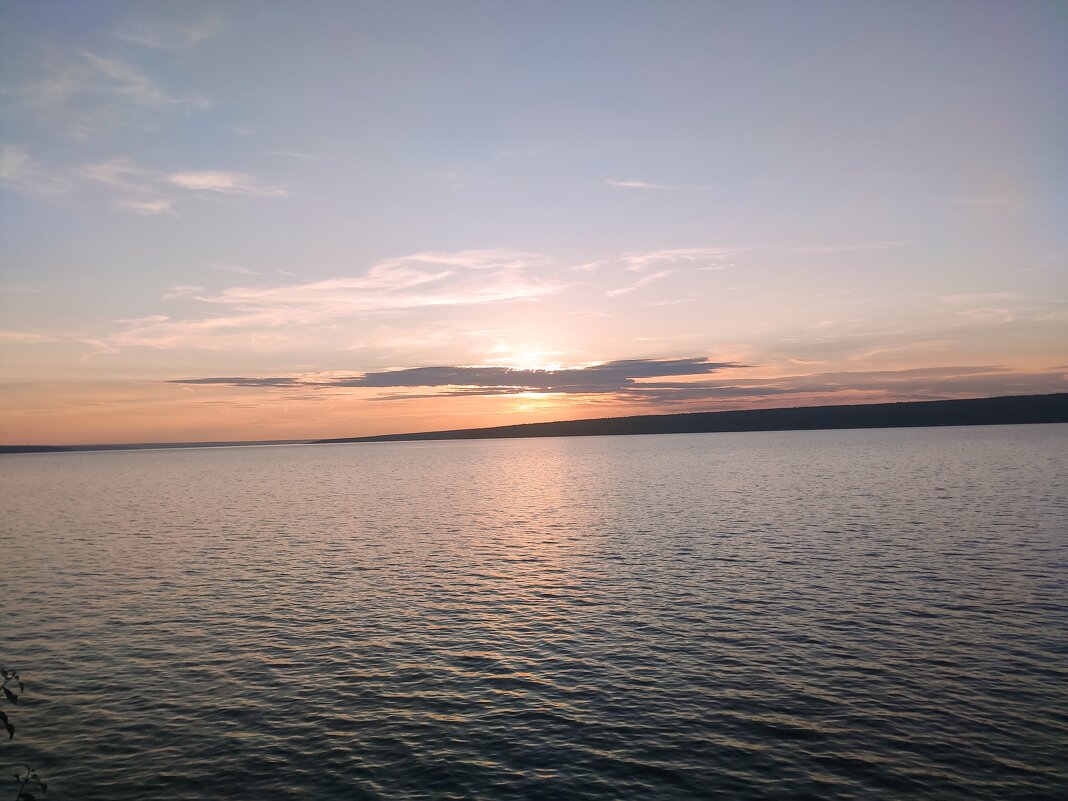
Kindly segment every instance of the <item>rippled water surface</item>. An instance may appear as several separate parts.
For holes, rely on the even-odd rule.
[[[721,434],[49,454],[0,457],[4,609],[0,661],[20,669],[28,683],[14,742],[0,744],[0,762],[32,761],[49,781],[51,799],[776,799],[809,798],[1054,799],[1068,796],[1068,426],[1042,426]]]

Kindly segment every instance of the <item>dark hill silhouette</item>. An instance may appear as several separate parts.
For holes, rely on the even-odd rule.
[[[565,436],[690,433],[863,428],[953,426],[1068,422],[1068,393],[1042,395],[950,400],[706,412],[520,424],[507,426],[318,440],[317,443],[332,443]]]
[[[1054,394],[953,400],[786,408],[653,415],[523,424],[493,427],[316,440],[295,440],[77,445],[66,446],[0,445],[0,454],[116,450],[188,448],[297,444],[319,444],[427,440],[686,433],[829,429],[983,425],[1068,422],[1068,392]]]

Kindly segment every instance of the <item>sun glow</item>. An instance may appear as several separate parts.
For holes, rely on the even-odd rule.
[[[558,395],[554,393],[524,392],[510,396],[516,399],[511,406],[510,411],[514,413],[527,413],[548,410],[564,405]]]
[[[564,369],[563,363],[556,361],[549,361],[549,357],[556,355],[548,352],[527,351],[513,354],[499,359],[499,363],[517,370],[546,371],[555,371]]]

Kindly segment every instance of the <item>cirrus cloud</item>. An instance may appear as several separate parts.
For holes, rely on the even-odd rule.
[[[210,16],[197,22],[185,25],[171,22],[143,20],[131,20],[122,25],[115,33],[116,38],[140,46],[153,49],[176,50],[188,49],[218,34],[223,27],[218,17]]]
[[[567,286],[555,277],[559,270],[552,259],[537,254],[506,250],[472,250],[456,252],[426,252],[378,261],[363,273],[309,282],[233,286],[211,294],[187,285],[166,289],[164,298],[199,302],[204,310],[218,313],[186,319],[160,314],[117,322],[119,329],[85,340],[100,352],[114,352],[131,346],[166,349],[189,348],[220,350],[256,345],[280,347],[304,334],[365,316],[457,306],[537,300],[560,291]]]
[[[140,166],[130,158],[120,157],[81,166],[72,172],[73,177],[108,189],[117,196],[115,205],[145,216],[175,212],[176,203],[185,198],[207,198],[215,195],[257,198],[272,198],[285,197],[288,193],[285,189],[268,184],[253,176],[241,172],[212,170],[166,172]]]
[[[286,190],[264,184],[252,177],[241,173],[225,171],[195,171],[174,173],[166,176],[166,180],[172,185],[189,190],[258,197],[278,197],[287,195]]]
[[[9,98],[27,120],[35,120],[44,128],[78,138],[85,138],[109,129],[127,126],[145,127],[161,115],[171,112],[201,110],[211,107],[211,102],[199,93],[178,94],[166,88],[139,66],[114,57],[100,55],[88,50],[50,55],[36,77],[21,85],[3,87],[0,91]]]
[[[663,191],[703,190],[709,188],[702,185],[676,185],[655,183],[638,180],[627,180],[608,178],[604,182],[611,186],[619,188],[644,190]]]

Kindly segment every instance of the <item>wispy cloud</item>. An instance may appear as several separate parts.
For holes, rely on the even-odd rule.
[[[16,189],[50,195],[66,194],[93,186],[108,188],[117,207],[145,216],[175,214],[177,205],[182,199],[218,196],[236,196],[252,198],[280,198],[289,194],[286,189],[265,182],[249,174],[231,171],[208,170],[168,172],[142,167],[129,157],[118,157],[73,168],[54,167],[33,159],[24,147],[6,143],[0,147],[0,184]]]
[[[758,254],[771,255],[787,255],[828,254],[884,250],[901,246],[908,243],[896,240],[878,240],[867,242],[799,244],[756,244],[733,246],[659,249],[650,251],[626,253],[621,257],[629,270],[640,271],[667,264],[697,263],[700,267],[717,270],[732,266],[731,260],[737,256]]]
[[[318,315],[330,316],[352,312],[489,302],[538,297],[558,291],[562,285],[535,277],[534,269],[552,263],[547,257],[523,252],[502,250],[473,250],[456,253],[426,252],[378,262],[363,275],[292,285],[257,287],[234,287],[217,295],[200,298],[206,302],[256,310],[311,309]]]
[[[1024,302],[1024,296],[1018,293],[1008,292],[992,292],[988,293],[966,293],[941,296],[943,302],[955,308],[954,316],[967,324],[1002,325],[1019,321],[1027,321],[1034,323],[1062,321],[1068,319],[1068,310],[1056,307],[1057,300],[1048,300],[1044,302]]]
[[[292,151],[283,151],[273,150],[271,151],[264,151],[264,155],[273,156],[293,158],[305,160],[325,158],[326,153],[311,153]]]
[[[621,259],[629,270],[640,272],[655,267],[671,264],[695,264],[701,267],[713,268],[719,270],[731,266],[728,260],[739,254],[753,250],[753,248],[735,247],[718,247],[716,248],[684,248],[664,249],[642,252],[633,252],[622,255]]]
[[[242,265],[208,264],[209,268],[253,279],[219,290],[183,285],[166,289],[167,300],[182,299],[181,310],[118,321],[75,339],[102,351],[131,347],[241,351],[250,347],[297,351],[327,341],[336,352],[365,347],[390,352],[397,338],[397,326],[382,320],[405,316],[405,327],[450,319],[443,311],[452,307],[535,301],[569,290],[587,294],[594,283],[575,280],[574,266],[544,255],[513,250],[491,249],[454,252],[423,252],[386,260],[330,278],[309,280],[296,276],[304,270],[269,270],[269,277]],[[791,336],[779,335],[761,345],[762,351],[782,359],[868,359],[894,348],[918,349],[924,341],[936,343],[948,336],[991,334],[1005,322],[1049,326],[1068,313],[1064,306],[1023,306],[994,295],[948,296],[937,323],[920,332],[861,324],[858,318],[833,316],[825,311],[796,325]],[[781,246],[664,249],[622,254],[600,260],[617,272],[602,271],[601,276],[627,276],[620,287],[605,287],[610,297],[621,297],[672,276],[727,269],[743,253],[782,254]],[[129,193],[144,185],[143,172],[129,161],[118,160],[94,166],[87,174]],[[653,297],[658,305],[683,302],[691,298]],[[710,287],[694,286],[692,278],[686,287],[705,295]],[[381,329],[370,333],[367,322],[373,318]],[[583,309],[569,312],[606,315],[602,311]],[[656,332],[634,331],[646,337]]]
[[[86,61],[89,68],[88,72],[97,79],[95,83],[86,83],[79,87],[70,87],[85,92],[102,92],[117,95],[140,104],[153,107],[189,104],[200,107],[207,105],[207,101],[198,96],[183,97],[174,95],[166,91],[154,80],[137,67],[116,59],[103,57],[84,50],[81,55]]]
[[[897,240],[878,240],[878,241],[847,244],[797,245],[780,248],[781,252],[791,254],[827,254],[863,251],[876,251],[899,247],[909,243]]]
[[[128,348],[152,348],[164,350],[183,348],[217,351],[260,345],[268,347],[283,344],[287,338],[278,332],[261,333],[257,328],[269,326],[270,322],[262,316],[239,314],[198,319],[178,319],[159,314],[114,321],[116,328],[104,333],[79,337],[81,342],[92,347],[96,353],[117,353]],[[163,293],[164,299],[195,298],[191,288],[173,287]]]
[[[177,298],[193,296],[206,290],[203,286],[195,285],[177,285],[168,288],[162,293],[161,297],[168,300]],[[159,321],[167,318],[159,317],[146,318],[150,321]],[[142,322],[143,320],[133,321],[136,322]]]
[[[220,171],[176,172],[165,177],[170,184],[184,189],[223,194],[242,195],[256,197],[280,197],[289,194],[284,189],[264,184],[255,178],[243,173]]]
[[[966,305],[983,304],[994,302],[1000,302],[1017,299],[1021,296],[1017,293],[996,292],[992,293],[965,293],[945,295],[941,297],[942,301],[948,304],[956,306]]]
[[[615,297],[632,292],[652,282],[664,279],[680,272],[681,270],[676,268],[659,271],[655,273],[648,273],[631,283],[625,286],[611,290],[606,293],[609,297]]]
[[[59,195],[68,191],[69,183],[63,175],[54,171],[32,158],[25,148],[12,144],[1,144],[0,149],[0,185],[24,191],[49,195]]]
[[[262,275],[262,273],[243,266],[228,264],[212,263],[207,265],[212,269],[224,272],[241,275],[252,276]]]
[[[53,332],[33,331],[0,330],[0,342],[7,343],[15,343],[30,344],[54,342],[61,341],[67,337],[65,335]]]
[[[1068,251],[1062,251],[1046,255],[1036,262],[1022,269],[1020,272],[1029,272],[1042,269],[1061,262],[1068,261]]]
[[[760,245],[659,249],[650,251],[625,253],[617,259],[627,270],[642,273],[652,270],[656,272],[618,288],[607,291],[608,296],[615,297],[633,292],[647,284],[683,271],[704,272],[716,272],[735,267],[735,259],[747,255],[783,255],[828,254],[861,251],[882,250],[904,244],[897,241],[881,240],[867,243],[797,245]],[[591,271],[609,262],[601,261],[573,268]]]
[[[124,24],[115,32],[115,36],[121,40],[148,48],[177,50],[190,48],[218,34],[222,29],[222,24],[218,17],[210,16],[196,23],[185,25],[163,21],[131,20]]]
[[[610,297],[617,297],[631,293],[649,284],[682,272],[705,271],[719,271],[735,265],[729,260],[744,250],[737,248],[678,248],[639,252],[632,252],[624,254],[616,259],[616,263],[622,263],[626,270],[631,272],[644,273],[640,277],[623,286],[607,290],[606,295]]]
[[[179,109],[202,109],[211,106],[210,102],[200,94],[177,94],[167,90],[137,65],[86,50],[73,55],[54,57],[45,65],[42,77],[21,86],[5,88],[2,92],[24,107],[25,111],[41,117],[42,122],[73,136],[84,137],[110,127],[132,124],[145,125],[146,116]]]
[[[707,186],[697,185],[675,185],[655,183],[637,180],[625,180],[609,178],[604,182],[611,186],[619,188],[644,190],[665,191],[701,190],[709,188]]]
[[[126,199],[120,199],[115,203],[121,208],[127,209],[144,216],[153,216],[161,214],[174,214],[174,200],[167,198],[158,198],[148,200]]]
[[[446,183],[450,190],[456,191],[465,187],[471,183],[471,177],[466,173],[460,170],[440,170],[438,171],[426,171],[425,174]]]
[[[650,274],[605,293],[610,297],[616,297],[633,292],[648,284],[681,272],[716,272],[735,267],[737,259],[746,256],[794,256],[810,254],[830,254],[889,249],[905,243],[889,240],[880,240],[875,242],[798,245],[769,244],[736,246],[669,248],[624,253],[618,257],[591,262],[571,267],[573,271],[592,272],[609,264],[621,264],[627,271]]]
[[[119,329],[93,337],[90,344],[101,350],[113,351],[127,347],[226,349],[253,344],[282,346],[301,331],[314,331],[338,321],[350,321],[356,316],[524,300],[536,300],[562,290],[566,285],[553,277],[561,269],[549,258],[535,254],[503,250],[475,250],[452,253],[428,252],[380,261],[361,274],[311,282],[230,287],[218,293],[199,292],[188,286],[170,288],[167,292],[169,298],[185,297],[197,300],[207,310],[224,310],[221,314],[181,320],[165,314],[115,322]]]
[[[83,166],[76,171],[77,175],[86,180],[110,187],[121,195],[115,202],[119,206],[145,215],[173,213],[175,203],[183,196],[208,196],[214,194],[264,198],[283,197],[288,194],[285,189],[267,184],[252,176],[242,173],[227,171],[189,171],[169,173],[142,167],[129,158],[115,158],[107,161]]]
[[[116,189],[135,190],[145,188],[158,181],[158,173],[137,166],[131,158],[117,157],[105,161],[84,165],[76,170],[77,175],[87,180],[107,185]]]

